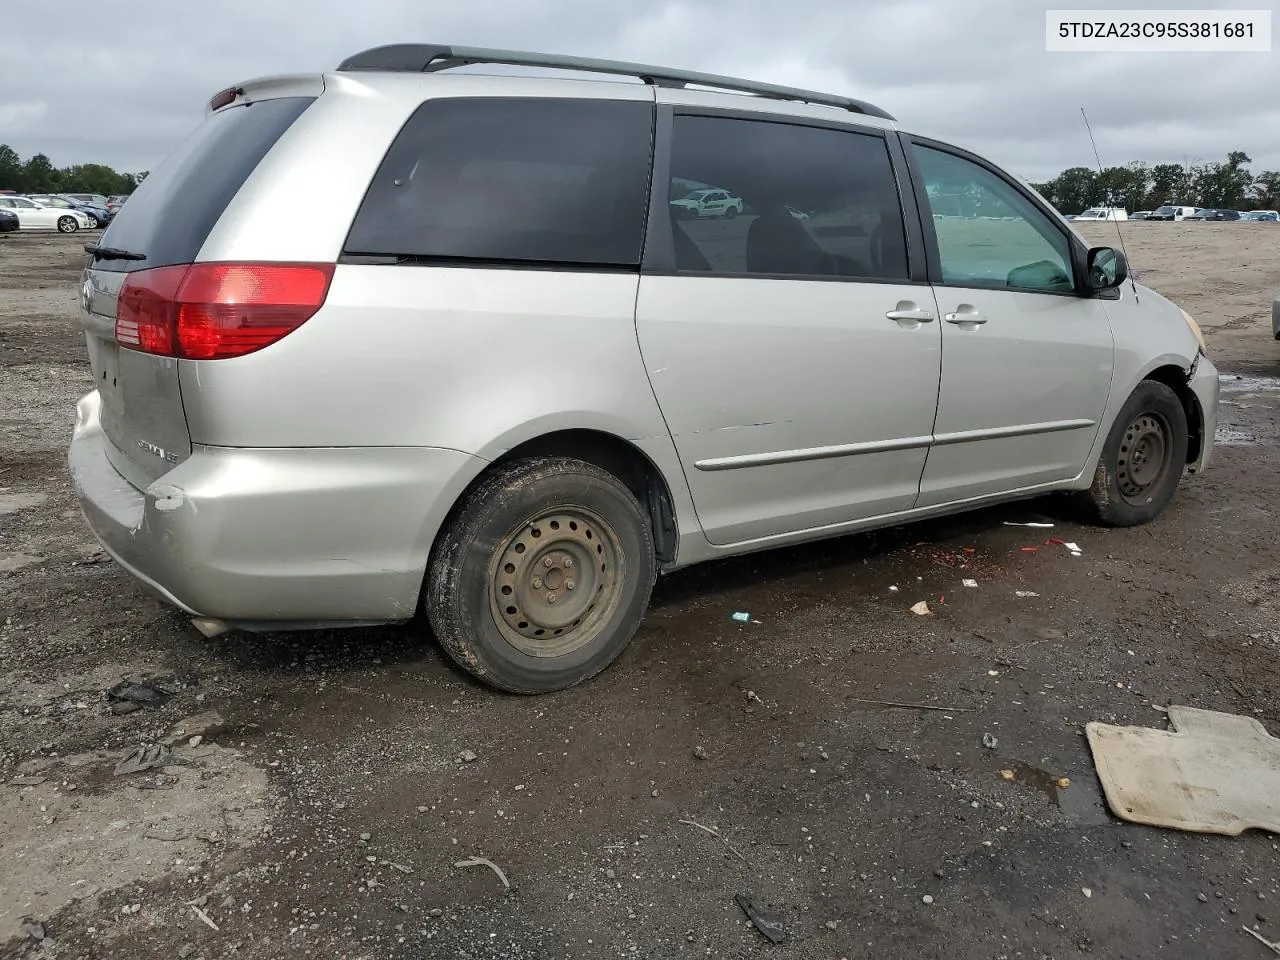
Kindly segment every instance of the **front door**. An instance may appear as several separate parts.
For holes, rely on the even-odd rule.
[[[909,510],[916,500],[936,409],[941,339],[931,287],[910,278],[901,201],[884,133],[691,113],[674,116],[669,175],[671,179],[715,183],[744,205],[740,217],[695,219],[651,213],[654,229],[668,227],[671,265],[642,275],[637,306],[638,335],[647,371],[677,448],[703,530],[714,544],[737,544]]]
[[[909,148],[934,214],[925,218],[936,240],[936,296],[941,313],[943,364],[934,442],[922,480],[920,507],[970,499],[1068,480],[1085,469],[1107,402],[1113,366],[1113,339],[1104,300],[1077,294],[1070,238],[1064,227],[1040,208],[1030,196],[992,168],[944,148],[917,143]]]

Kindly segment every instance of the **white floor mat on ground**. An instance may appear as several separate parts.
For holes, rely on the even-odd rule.
[[[1280,739],[1270,737],[1261,723],[1253,718],[1181,706],[1168,707],[1171,730],[1116,726],[1095,722],[1087,724],[1086,733],[1109,806],[1118,817],[1132,822],[1199,832],[1232,835],[1254,828],[1280,833]]]

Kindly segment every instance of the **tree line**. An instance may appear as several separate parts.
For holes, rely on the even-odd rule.
[[[1050,181],[1032,185],[1063,214],[1077,214],[1088,208],[1107,205],[1122,207],[1128,211],[1153,210],[1164,204],[1227,209],[1275,209],[1280,206],[1280,171],[1264,171],[1254,176],[1247,166],[1253,161],[1242,151],[1231,151],[1223,162],[1164,163],[1152,166],[1139,162],[1099,170],[1082,167],[1068,168]]]
[[[55,167],[45,154],[35,154],[24,162],[18,153],[7,144],[0,144],[0,189],[8,189],[24,194],[71,193],[92,193],[108,196],[130,194],[147,175],[146,171],[135,173],[119,172],[108,166],[100,164],[81,164],[60,168]]]

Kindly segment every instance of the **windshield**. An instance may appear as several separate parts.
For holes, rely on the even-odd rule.
[[[1163,215],[1176,213],[1177,207],[1167,205],[1166,206],[1162,206],[1157,209],[1156,213]]]
[[[1080,216],[1090,217],[1097,216],[1101,216],[1104,211],[1100,208],[1091,208],[1084,211],[1084,213]]]

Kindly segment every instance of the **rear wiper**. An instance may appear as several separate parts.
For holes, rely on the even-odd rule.
[[[114,260],[141,261],[147,259],[147,255],[116,248],[99,246],[91,243],[84,245],[84,250],[93,256],[94,260]]]

